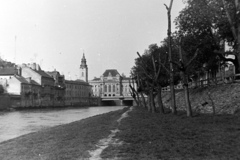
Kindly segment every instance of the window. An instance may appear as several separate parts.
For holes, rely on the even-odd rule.
[[[113,92],[115,92],[115,85],[113,85]]]
[[[109,85],[108,88],[109,92],[111,92],[111,85]]]
[[[104,92],[107,92],[107,85],[104,85]]]
[[[84,77],[84,72],[82,72],[82,77]]]

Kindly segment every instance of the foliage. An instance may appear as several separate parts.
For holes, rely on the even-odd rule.
[[[230,42],[234,42],[237,44],[233,34],[231,31],[231,26],[228,20],[226,9],[229,11],[231,16],[233,20],[236,20],[236,14],[234,13],[236,10],[234,7],[234,1],[218,0],[186,0],[186,7],[180,12],[179,16],[175,19],[176,26],[178,30],[177,35],[180,37],[184,37],[183,39],[187,38],[183,44],[183,49],[187,52],[191,53],[193,49],[201,43],[200,50],[200,55],[198,59],[199,65],[194,67],[197,67],[198,71],[204,63],[208,66],[207,70],[217,71],[218,58],[217,60],[218,53],[214,52],[217,50],[224,50],[224,41]],[[225,54],[221,58],[222,61],[226,61],[230,59],[224,58]],[[222,1],[225,1],[227,8],[224,9]]]

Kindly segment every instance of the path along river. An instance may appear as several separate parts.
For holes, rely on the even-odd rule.
[[[124,106],[112,106],[106,107],[103,106],[99,107],[92,107],[76,108],[54,109],[42,109],[18,111],[6,112],[0,112],[0,142],[1,142],[23,135],[29,133],[38,131],[42,129],[54,126],[68,123],[79,120],[96,115],[113,111],[124,108],[122,107]]]

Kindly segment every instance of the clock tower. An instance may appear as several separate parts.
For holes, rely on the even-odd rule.
[[[88,68],[86,63],[86,59],[84,54],[83,52],[83,56],[81,60],[80,71],[80,79],[86,81],[84,82],[88,82]]]

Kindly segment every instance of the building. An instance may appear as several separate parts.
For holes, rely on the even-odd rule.
[[[116,69],[108,69],[99,77],[101,78],[95,78],[89,82],[92,86],[92,91],[94,96],[105,97],[118,97],[122,96],[129,97],[131,96],[130,90],[129,83],[130,78],[126,77],[122,77]],[[134,87],[136,87],[135,85]]]
[[[55,84],[53,77],[52,77],[44,71],[42,70],[41,69],[39,65],[35,63],[31,63],[33,64],[24,64],[21,66],[21,70],[20,72],[22,77],[26,78],[30,78],[36,82],[37,84],[41,85],[42,88],[39,94],[41,96],[39,97],[41,100],[41,106],[49,106],[54,105],[54,82]]]
[[[81,104],[79,105],[89,104],[88,100],[92,95],[91,85],[88,82],[88,69],[85,56],[83,52],[83,56],[81,60],[80,69],[80,79],[74,80],[65,80],[66,89],[65,92],[65,101],[67,105],[72,105]]]
[[[99,105],[99,98],[92,97],[92,86],[88,82],[88,69],[86,61],[85,55],[83,54],[80,67],[80,74],[79,79],[75,80],[65,80],[65,76],[60,74],[57,70],[46,72],[41,69],[39,65],[35,63],[23,64],[21,66],[17,66],[14,64],[9,62],[5,62],[0,59],[0,95],[5,93],[6,97],[6,105],[13,107],[33,107],[54,106],[77,105]]]
[[[58,71],[55,70],[51,72],[45,72],[54,79],[54,86],[53,90],[54,98],[54,105],[61,106],[65,105],[65,91],[66,87],[65,80],[65,76],[60,74]]]
[[[88,83],[88,68],[86,63],[86,59],[84,54],[83,52],[83,56],[81,60],[80,71],[80,79],[83,80]]]
[[[66,89],[65,92],[65,101],[66,105],[74,105],[78,104],[80,105],[85,104],[89,97],[91,97],[91,86],[86,82],[82,80],[65,80]]]

